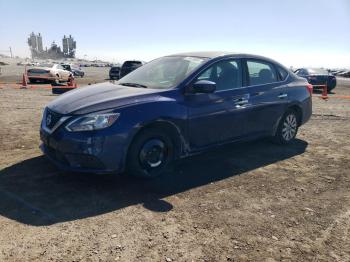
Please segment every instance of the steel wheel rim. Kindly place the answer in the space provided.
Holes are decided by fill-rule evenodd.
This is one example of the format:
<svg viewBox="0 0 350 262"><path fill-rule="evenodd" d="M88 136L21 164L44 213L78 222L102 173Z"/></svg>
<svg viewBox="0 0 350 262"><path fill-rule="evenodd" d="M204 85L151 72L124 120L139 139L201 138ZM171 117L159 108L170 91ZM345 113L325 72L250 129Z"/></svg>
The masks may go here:
<svg viewBox="0 0 350 262"><path fill-rule="evenodd" d="M167 148L164 142L159 139L151 139L146 142L145 142L140 151L139 155L139 159L142 166L148 170L157 168L161 166L165 161L167 157Z"/></svg>
<svg viewBox="0 0 350 262"><path fill-rule="evenodd" d="M283 137L285 141L289 141L295 137L297 129L297 119L295 115L293 114L288 114L283 123L282 133L282 137Z"/></svg>

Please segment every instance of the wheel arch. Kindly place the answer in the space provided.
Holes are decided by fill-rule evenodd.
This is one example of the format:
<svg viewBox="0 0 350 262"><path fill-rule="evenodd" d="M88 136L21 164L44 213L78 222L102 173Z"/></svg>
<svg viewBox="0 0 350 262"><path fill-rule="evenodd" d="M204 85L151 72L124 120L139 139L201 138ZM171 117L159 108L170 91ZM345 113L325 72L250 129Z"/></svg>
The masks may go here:
<svg viewBox="0 0 350 262"><path fill-rule="evenodd" d="M171 121L169 120L168 120L161 119L157 120L140 125L130 138L126 149L125 160L126 162L129 152L130 148L132 144L136 137L142 133L144 131L151 128L159 129L165 132L170 138L173 141L175 149L175 158L180 158L181 156L184 152L186 147L184 146L186 145L185 140L179 127Z"/></svg>
<svg viewBox="0 0 350 262"><path fill-rule="evenodd" d="M303 115L301 106L300 106L297 104L292 104L288 106L287 106L285 110L281 116L278 119L273 127L272 134L274 136L276 134L278 126L279 126L280 122L282 119L284 115L288 110L292 110L296 112L297 113L298 121L298 128L302 123Z"/></svg>
<svg viewBox="0 0 350 262"><path fill-rule="evenodd" d="M298 121L298 125L299 127L302 123L303 115L302 109L299 105L295 104L290 106L286 109L288 110L292 110L296 112L297 113Z"/></svg>

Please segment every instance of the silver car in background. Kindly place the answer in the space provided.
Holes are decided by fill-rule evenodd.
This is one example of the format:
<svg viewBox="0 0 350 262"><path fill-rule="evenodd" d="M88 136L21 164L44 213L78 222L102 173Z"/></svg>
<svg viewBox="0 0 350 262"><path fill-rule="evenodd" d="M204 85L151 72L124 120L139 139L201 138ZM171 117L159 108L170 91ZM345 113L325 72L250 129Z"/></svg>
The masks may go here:
<svg viewBox="0 0 350 262"><path fill-rule="evenodd" d="M27 76L29 80L30 83L33 83L41 81L47 81L55 83L64 82L68 81L71 76L72 76L72 72L69 71L64 69L61 64L41 64L41 65L27 69Z"/></svg>

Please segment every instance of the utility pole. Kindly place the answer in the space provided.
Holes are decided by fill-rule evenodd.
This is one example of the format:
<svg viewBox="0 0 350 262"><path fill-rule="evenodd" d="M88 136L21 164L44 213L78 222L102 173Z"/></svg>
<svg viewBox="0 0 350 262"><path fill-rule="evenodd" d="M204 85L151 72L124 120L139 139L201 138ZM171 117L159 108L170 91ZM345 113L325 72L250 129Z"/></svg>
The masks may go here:
<svg viewBox="0 0 350 262"><path fill-rule="evenodd" d="M11 58L13 58L12 50L11 47L9 47L10 53Z"/></svg>

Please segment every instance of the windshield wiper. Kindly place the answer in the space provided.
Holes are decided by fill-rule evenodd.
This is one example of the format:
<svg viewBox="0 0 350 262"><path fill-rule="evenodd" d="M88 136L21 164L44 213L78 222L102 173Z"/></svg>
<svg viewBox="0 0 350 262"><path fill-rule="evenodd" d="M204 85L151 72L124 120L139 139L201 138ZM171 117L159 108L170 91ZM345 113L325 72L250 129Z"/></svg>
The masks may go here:
<svg viewBox="0 0 350 262"><path fill-rule="evenodd" d="M147 86L145 85L134 83L120 83L120 85L134 87L147 88Z"/></svg>

